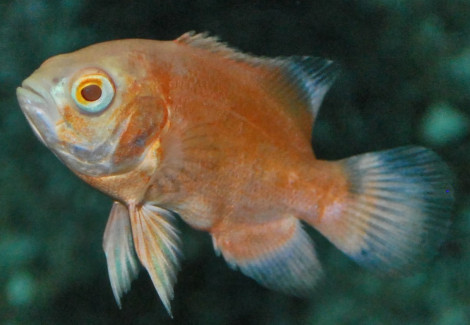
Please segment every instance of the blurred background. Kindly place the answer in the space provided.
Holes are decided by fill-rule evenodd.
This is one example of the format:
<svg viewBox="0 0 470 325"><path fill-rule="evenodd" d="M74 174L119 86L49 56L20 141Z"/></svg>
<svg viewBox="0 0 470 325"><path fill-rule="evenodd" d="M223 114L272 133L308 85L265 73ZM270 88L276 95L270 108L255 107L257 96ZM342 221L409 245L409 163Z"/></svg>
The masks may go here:
<svg viewBox="0 0 470 325"><path fill-rule="evenodd" d="M470 1L464 0L272 1L160 0L146 1L2 0L0 7L0 324L15 324L470 324ZM410 144L419 144L432 148L446 160L456 175L456 204L452 228L436 259L411 276L397 279L384 278L361 269L316 233L312 231L327 276L309 299L297 299L264 289L251 280L228 268L222 258L214 255L209 235L191 229L179 221L184 240L184 259L172 303L174 320L167 315L146 273L142 272L123 301L122 311L116 306L109 282L101 240L111 204L110 199L79 180L35 138L16 102L15 88L47 58L60 53L72 51L96 42L122 38L173 39L190 30L207 31L241 50L264 56L312 55L330 58L342 65L342 74L327 96L315 126L313 146L319 158L337 159L360 153Z"/></svg>

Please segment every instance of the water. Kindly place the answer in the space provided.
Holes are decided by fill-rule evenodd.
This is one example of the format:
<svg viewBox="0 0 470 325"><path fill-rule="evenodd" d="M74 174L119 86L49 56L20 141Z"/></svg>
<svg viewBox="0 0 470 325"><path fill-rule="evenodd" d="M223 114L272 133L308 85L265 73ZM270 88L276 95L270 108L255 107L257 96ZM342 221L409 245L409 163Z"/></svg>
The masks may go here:
<svg viewBox="0 0 470 325"><path fill-rule="evenodd" d="M463 324L470 323L470 214L470 140L468 130L470 118L470 19L470 1L456 1L328 1L224 1L205 0L197 1L37 1L3 1L0 5L0 130L2 142L0 149L0 322L6 324L128 324ZM142 273L123 300L123 310L115 307L100 241L112 201L80 181L35 139L16 102L15 89L40 63L52 55L73 50L100 41L128 37L172 39L189 30L208 31L244 51L267 56L290 55L313 55L331 58L343 66L343 72L327 97L318 118L313 141L318 158L337 159L359 153L410 144L430 146L449 163L458 180L454 223L447 241L437 258L410 277L391 279L371 274L355 265L317 234L312 232L326 272L325 279L308 299L297 299L263 289L253 281L228 268L222 258L214 256L209 237L180 223L184 240L184 260L172 303L174 319L168 317L146 274Z"/></svg>

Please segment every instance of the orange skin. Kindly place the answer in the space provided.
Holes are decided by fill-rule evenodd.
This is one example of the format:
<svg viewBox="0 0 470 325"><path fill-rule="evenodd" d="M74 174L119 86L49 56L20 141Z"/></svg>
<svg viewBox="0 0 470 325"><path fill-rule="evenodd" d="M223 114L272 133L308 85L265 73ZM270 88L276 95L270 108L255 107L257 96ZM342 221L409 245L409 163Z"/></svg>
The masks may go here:
<svg viewBox="0 0 470 325"><path fill-rule="evenodd" d="M210 233L216 250L222 253L226 261L265 286L300 296L313 287L322 271L312 244L298 220L303 220L320 230L326 228L325 235L341 236L347 229L335 222L347 204L349 185L342 163L316 160L311 145L312 124L322 98L331 83L330 60L297 62L278 59L270 60L244 55L201 35L186 34L174 41L124 40L98 44L48 60L24 82L18 91L20 105L38 137L80 178L115 199L103 240L113 292L118 303L136 275L138 261L146 268L162 301L169 312L180 252L177 232L171 223L173 211L191 226ZM90 105L81 91L91 83L101 92ZM302 66L304 72L294 71Z"/></svg>
<svg viewBox="0 0 470 325"><path fill-rule="evenodd" d="M130 172L117 175L94 177L78 174L82 179L118 200L127 204L131 202L137 206L149 202L178 213L192 227L216 233L248 224L268 222L288 216L295 216L313 223L318 223L326 206L343 197L349 187L341 169L333 163L315 160L310 141L313 118L309 112L299 110L285 111L286 100L272 92L277 85L267 84L261 67L254 67L242 62L230 61L219 55L174 42L142 42L138 51L130 53L129 58L138 65L153 67L148 71L146 87L160 89L163 100L160 107L131 107L145 117L133 123L132 129L127 131L122 140L127 143L121 155L132 155L136 148L127 138L133 139L139 137L140 133L148 129L148 116L152 114L169 116L161 123L165 125L142 164ZM170 53L164 61L160 55L157 62L152 60L155 49L146 45L162 46Z"/></svg>
<svg viewBox="0 0 470 325"><path fill-rule="evenodd" d="M221 252L227 263L268 288L295 295L307 295L321 276L322 270L311 239L303 229L301 220L314 227L337 247L362 266L387 274L402 274L433 255L447 232L453 199L450 171L436 154L422 147L410 146L359 155L334 162L316 160L311 145L312 126L322 99L337 73L331 61L309 57L296 57L280 59L258 58L235 51L205 35L188 33L173 41L125 40L98 44L48 60L18 87L17 94L20 105L35 134L78 176L114 199L103 240L111 286L118 305L142 266L148 271L156 290L169 313L181 253L178 230L172 225L174 211L192 227L210 232L216 252Z"/></svg>

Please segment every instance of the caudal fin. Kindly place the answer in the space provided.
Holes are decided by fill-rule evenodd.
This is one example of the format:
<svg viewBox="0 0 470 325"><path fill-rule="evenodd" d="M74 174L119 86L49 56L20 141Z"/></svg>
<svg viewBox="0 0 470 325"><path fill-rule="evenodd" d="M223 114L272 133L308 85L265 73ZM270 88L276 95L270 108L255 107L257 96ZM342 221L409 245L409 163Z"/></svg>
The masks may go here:
<svg viewBox="0 0 470 325"><path fill-rule="evenodd" d="M409 146L373 153L369 153L352 157L339 162L348 178L349 190L346 197L326 208L314 226L335 245L359 264L370 269L389 274L398 274L406 272L434 255L446 235L450 222L450 218L453 201L453 192L451 184L451 174L445 163L433 152L425 148Z"/></svg>

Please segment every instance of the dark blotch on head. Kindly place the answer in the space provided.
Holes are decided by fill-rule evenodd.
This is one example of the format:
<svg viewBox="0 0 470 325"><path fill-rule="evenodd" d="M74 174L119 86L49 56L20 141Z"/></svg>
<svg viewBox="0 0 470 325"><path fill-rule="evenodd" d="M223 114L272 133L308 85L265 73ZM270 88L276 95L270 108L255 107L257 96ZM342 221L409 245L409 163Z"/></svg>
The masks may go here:
<svg viewBox="0 0 470 325"><path fill-rule="evenodd" d="M97 85L93 84L92 85L88 85L84 87L81 91L81 94L84 99L91 102L94 101L98 100L101 97L102 93L101 87Z"/></svg>

